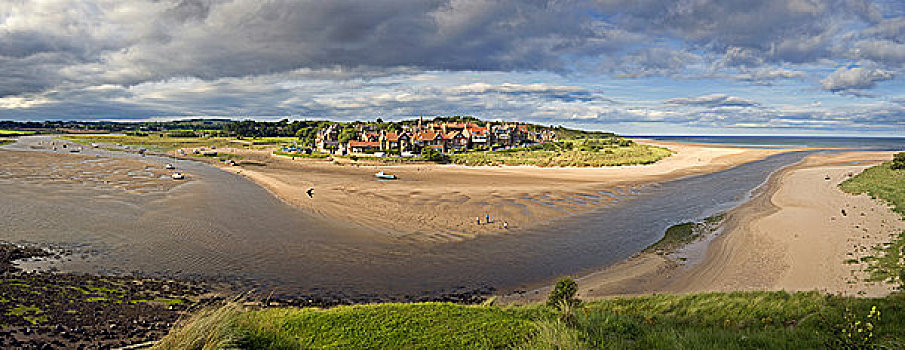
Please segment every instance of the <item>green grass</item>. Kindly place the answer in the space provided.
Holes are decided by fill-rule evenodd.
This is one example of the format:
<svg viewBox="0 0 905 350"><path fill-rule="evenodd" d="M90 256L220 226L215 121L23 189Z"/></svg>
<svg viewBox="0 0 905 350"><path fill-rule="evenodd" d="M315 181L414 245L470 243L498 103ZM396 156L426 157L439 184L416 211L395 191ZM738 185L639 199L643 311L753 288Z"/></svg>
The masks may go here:
<svg viewBox="0 0 905 350"><path fill-rule="evenodd" d="M725 215L716 215L707 218L700 222L689 222L677 224L672 226L667 229L663 237L657 242L646 249L646 251L654 251L664 253L668 253L685 245L693 242L703 235L712 232L722 221Z"/></svg>
<svg viewBox="0 0 905 350"><path fill-rule="evenodd" d="M905 343L905 298L900 294L875 299L834 296L817 293L755 292L736 292L683 295L657 295L611 299L584 303L565 314L542 304L513 307L487 306L467 306L444 303L382 304L346 306L329 309L297 308L248 309L235 305L204 311L174 329L158 344L157 349L203 348L206 343L220 348L267 349L557 349L809 349L839 346L841 330L857 321L873 323L874 331L873 343L891 348L901 348ZM880 312L879 320L866 318L873 306Z"/></svg>
<svg viewBox="0 0 905 350"><path fill-rule="evenodd" d="M0 138L0 145L10 144L14 142L16 141L11 139L6 139Z"/></svg>
<svg viewBox="0 0 905 350"><path fill-rule="evenodd" d="M32 135L36 133L35 131L21 130L8 130L0 129L0 136L17 136Z"/></svg>
<svg viewBox="0 0 905 350"><path fill-rule="evenodd" d="M880 165L869 168L857 175L841 183L840 187L843 191L854 194L868 194L873 198L878 198L885 201L891 205L893 210L905 217L905 169L892 169L892 162L887 162ZM898 281L900 285L905 285L905 232L902 232L888 244L874 247L876 254L867 258L870 281L886 281L892 283Z"/></svg>
<svg viewBox="0 0 905 350"><path fill-rule="evenodd" d="M452 163L472 166L495 165L532 165L546 167L560 167L564 166L587 167L636 165L651 164L671 155L672 151L659 147L634 143L629 141L617 142L612 142L596 140L573 140L546 144L525 148L451 155L450 159Z"/></svg>
<svg viewBox="0 0 905 350"><path fill-rule="evenodd" d="M330 158L332 156L328 154L318 153L314 153L308 154L279 151L274 151L273 154L275 155L289 157L303 158L322 159Z"/></svg>
<svg viewBox="0 0 905 350"><path fill-rule="evenodd" d="M875 198L879 198L891 204L895 211L905 216L905 169L895 170L891 168L891 161L877 166L869 168L856 176L849 179L840 184L840 188L846 192L854 194L859 194L866 193Z"/></svg>
<svg viewBox="0 0 905 350"><path fill-rule="evenodd" d="M208 148L212 146L220 148L230 147L235 148L263 148L281 145L295 139L282 137L253 139L248 138L240 140L235 138L212 137L208 138L202 137L177 137L161 136L157 134L152 134L147 136L95 135L90 136L68 135L60 137L63 139L88 145L93 143L108 146L119 144L146 148L155 151L164 152L179 148Z"/></svg>

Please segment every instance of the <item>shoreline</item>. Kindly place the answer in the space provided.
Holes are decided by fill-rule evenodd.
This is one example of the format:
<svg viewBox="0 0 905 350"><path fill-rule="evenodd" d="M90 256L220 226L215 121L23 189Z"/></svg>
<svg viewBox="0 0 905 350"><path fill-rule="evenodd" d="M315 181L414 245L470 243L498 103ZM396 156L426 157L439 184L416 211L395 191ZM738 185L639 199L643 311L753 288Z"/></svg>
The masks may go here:
<svg viewBox="0 0 905 350"><path fill-rule="evenodd" d="M714 233L667 254L643 251L621 262L577 277L580 297L591 299L663 293L687 293L762 290L811 291L859 296L883 296L893 292L893 286L866 281L865 262L850 263L871 253L871 249L905 229L905 222L884 203L864 195L854 196L841 191L837 185L853 174L889 159L894 152L845 152L828 155L816 154L774 172L749 200L726 213L726 217ZM501 296L500 302L515 304L542 301L552 287L548 285L537 289ZM843 217L836 207L849 208L851 214Z"/></svg>
<svg viewBox="0 0 905 350"><path fill-rule="evenodd" d="M254 151L239 149L217 149L221 152L243 156L238 166L230 166L212 159L193 157L181 158L203 161L227 172L243 176L266 189L285 203L332 221L352 223L373 232L397 239L437 243L461 241L487 234L506 234L548 223L560 218L583 214L611 203L616 198L632 194L633 188L726 169L781 153L792 152L800 149L753 149L706 146L675 143L650 143L672 149L677 153L652 165L588 168L513 166L499 166L423 165L419 164L385 165L338 164L318 159L297 159L273 155L268 151ZM375 180L372 175L379 170L395 173L400 179L391 181ZM313 189L310 198L306 193L306 189ZM492 221L486 223L487 214Z"/></svg>

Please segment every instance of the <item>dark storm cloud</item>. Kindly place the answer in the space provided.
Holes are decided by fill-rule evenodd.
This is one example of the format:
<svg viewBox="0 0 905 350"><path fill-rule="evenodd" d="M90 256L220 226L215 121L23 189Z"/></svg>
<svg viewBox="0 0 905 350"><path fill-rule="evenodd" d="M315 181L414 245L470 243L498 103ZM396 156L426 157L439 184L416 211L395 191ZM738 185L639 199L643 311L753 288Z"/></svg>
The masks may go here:
<svg viewBox="0 0 905 350"><path fill-rule="evenodd" d="M809 84L798 91L837 98L873 95L880 81L897 80L905 67L905 8L897 1L843 0L387 0L270 0L19 0L0 3L0 117L33 118L68 115L98 116L223 115L303 115L334 116L411 115L423 111L505 115L526 119L559 120L679 122L685 125L764 125L771 101L758 97L758 102L733 96L745 93L721 87ZM592 86L598 81L609 90L611 79L659 79L668 86L648 86L658 97L627 103L614 101ZM682 86L676 81L714 80L713 95L663 101L677 95L661 92ZM457 81L420 83L421 75L457 76ZM898 110L868 109L880 114L876 120L901 115ZM817 112L800 114L818 121L838 117ZM530 76L557 76L557 85ZM807 124L794 117L772 123Z"/></svg>
<svg viewBox="0 0 905 350"><path fill-rule="evenodd" d="M755 68L773 62L800 63L852 55L840 39L843 35L859 40L859 57L895 63L901 60L901 20L883 19L878 8L863 0L719 0L680 1L676 0L578 0L552 1L426 0L250 1L187 0L70 2L59 0L40 6L18 3L9 4L11 23L38 23L34 25L10 26L0 41L0 56L21 61L5 69L0 76L26 74L46 83L23 86L23 94L57 81L128 85L177 77L220 78L279 73L302 69L325 70L342 69L376 70L406 67L417 70L582 72L589 61L599 61L603 71L626 77L681 74L686 67L712 59L725 68L740 67ZM34 65L21 59L36 54L67 57L66 66ZM846 24L867 26L863 33L854 33ZM889 44L871 39L893 40ZM7 95L16 91L9 86Z"/></svg>

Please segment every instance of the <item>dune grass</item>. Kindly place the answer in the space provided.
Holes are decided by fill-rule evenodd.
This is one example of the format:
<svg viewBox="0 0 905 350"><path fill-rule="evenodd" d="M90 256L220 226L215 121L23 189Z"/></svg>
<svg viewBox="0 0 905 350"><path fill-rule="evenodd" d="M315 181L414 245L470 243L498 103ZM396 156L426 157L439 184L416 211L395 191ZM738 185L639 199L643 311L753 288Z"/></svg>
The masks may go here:
<svg viewBox="0 0 905 350"><path fill-rule="evenodd" d="M546 167L562 167L566 166L583 167L641 165L652 164L674 153L666 148L639 144L626 140L613 138L616 141L602 140L574 140L543 144L526 148L513 149L450 155L451 163L471 166L494 165L532 165Z"/></svg>
<svg viewBox="0 0 905 350"><path fill-rule="evenodd" d="M610 299L586 303L564 312L542 304L512 307L488 306L468 306L443 303L383 304L344 306L330 309L284 308L253 309L230 306L202 312L176 328L157 345L157 349L237 348L242 349L545 349L803 349L834 347L846 345L879 345L900 349L905 343L905 298L900 294L875 299L834 296L816 293L756 292L737 292L684 295L657 295ZM863 334L855 341L845 339L842 329L850 329L856 322L864 329L866 322L872 323L872 337ZM868 317L874 306L880 317Z"/></svg>
<svg viewBox="0 0 905 350"><path fill-rule="evenodd" d="M857 175L841 183L840 187L843 191L854 194L868 194L872 197L886 201L891 205L893 210L905 217L905 169L893 169L893 162L888 162L869 168ZM871 281L886 281L892 283L898 282L901 287L905 287L905 232L903 232L887 244L875 247L876 254L866 258Z"/></svg>
<svg viewBox="0 0 905 350"><path fill-rule="evenodd" d="M891 204L895 211L901 214L905 217L905 169L891 169L892 162L886 162L886 163L873 167L867 169L858 175L847 180L840 184L840 188L846 192L854 194L868 193L871 197L881 199Z"/></svg>

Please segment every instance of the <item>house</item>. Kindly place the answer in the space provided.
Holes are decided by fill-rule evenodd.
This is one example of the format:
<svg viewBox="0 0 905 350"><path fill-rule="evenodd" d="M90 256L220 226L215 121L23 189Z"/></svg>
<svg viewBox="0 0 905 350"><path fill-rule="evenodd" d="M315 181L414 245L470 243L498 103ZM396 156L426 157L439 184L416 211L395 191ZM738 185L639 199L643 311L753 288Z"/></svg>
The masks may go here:
<svg viewBox="0 0 905 350"><path fill-rule="evenodd" d="M475 124L470 124L466 129L465 135L470 138L470 143L473 147L488 146L490 143L490 135L489 131L487 127L480 127Z"/></svg>
<svg viewBox="0 0 905 350"><path fill-rule="evenodd" d="M414 137L414 145L418 147L418 148L429 147L435 148L442 151L445 151L445 147L446 145L443 137L440 133L432 131L421 131L423 132L416 133Z"/></svg>
<svg viewBox="0 0 905 350"><path fill-rule="evenodd" d="M328 152L333 151L340 148L340 144L339 139L340 129L337 124L331 124L325 128L318 131L315 142L315 145L318 151L323 152Z"/></svg>
<svg viewBox="0 0 905 350"><path fill-rule="evenodd" d="M443 137L445 148L448 150L461 150L469 148L469 138L463 132L459 131L451 131L444 135Z"/></svg>
<svg viewBox="0 0 905 350"><path fill-rule="evenodd" d="M383 150L397 150L401 152L406 151L411 151L413 146L412 137L408 132L400 132L402 133L390 132L383 132L380 137L379 141Z"/></svg>

